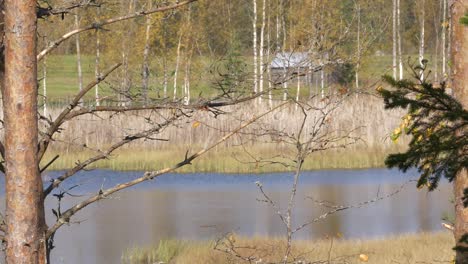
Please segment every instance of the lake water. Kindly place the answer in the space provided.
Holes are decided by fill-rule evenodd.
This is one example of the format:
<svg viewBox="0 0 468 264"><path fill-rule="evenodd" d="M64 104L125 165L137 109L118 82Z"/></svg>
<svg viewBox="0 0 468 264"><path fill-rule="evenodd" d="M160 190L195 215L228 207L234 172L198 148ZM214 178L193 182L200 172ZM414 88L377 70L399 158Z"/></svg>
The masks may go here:
<svg viewBox="0 0 468 264"><path fill-rule="evenodd" d="M85 209L71 220L79 223L62 227L55 236L56 247L52 254L54 263L119 263L123 251L130 247L156 244L160 239L171 238L196 240L217 238L230 231L246 236L284 236L285 229L281 221L272 208L256 199L263 198L254 182L261 181L267 194L284 210L287 205L293 175L286 173L255 175L213 174L169 174L115 195ZM396 195L360 208L339 212L296 233L296 239L311 239L342 234L346 238L373 238L406 233L440 230L441 217L454 211L450 202L452 187L447 183L442 183L439 189L430 193L415 188L415 182L410 182ZM301 177L293 217L295 225L304 223L329 210L317 204L313 199L324 200L337 205L351 205L388 195L410 180L417 178L416 173L402 174L398 171L381 169L364 170L339 170L304 172ZM143 172L118 172L98 170L81 173L63 186L81 185L70 192L83 197L68 197L62 204L62 208L66 208L99 190L140 176ZM47 200L48 223L52 224L53 216L50 209L56 207L57 200L51 196ZM45 176L49 178L58 176L61 172L50 172Z"/></svg>

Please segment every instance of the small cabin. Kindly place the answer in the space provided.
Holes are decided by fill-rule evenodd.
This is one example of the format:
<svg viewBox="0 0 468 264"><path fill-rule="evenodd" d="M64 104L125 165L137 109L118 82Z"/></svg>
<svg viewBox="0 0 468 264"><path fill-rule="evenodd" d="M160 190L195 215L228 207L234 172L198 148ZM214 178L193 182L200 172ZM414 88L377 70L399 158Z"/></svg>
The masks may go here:
<svg viewBox="0 0 468 264"><path fill-rule="evenodd" d="M298 83L302 86L314 86L317 84L317 80L321 80L321 73L322 67L318 60L314 60L312 54L305 52L281 52L276 54L274 58L270 64L271 78L274 83L278 85L289 86L296 86Z"/></svg>

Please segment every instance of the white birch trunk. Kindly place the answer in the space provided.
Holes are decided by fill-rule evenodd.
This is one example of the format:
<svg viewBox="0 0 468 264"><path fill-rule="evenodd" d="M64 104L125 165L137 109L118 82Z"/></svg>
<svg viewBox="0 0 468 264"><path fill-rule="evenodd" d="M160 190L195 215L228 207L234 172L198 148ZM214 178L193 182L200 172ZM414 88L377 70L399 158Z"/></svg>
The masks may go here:
<svg viewBox="0 0 468 264"><path fill-rule="evenodd" d="M271 69L270 65L271 45L271 33L270 24L271 20L270 18L271 16L270 5L268 11L268 19L267 26L268 24L267 39L267 52L266 50L267 56L267 61L268 65L267 66L268 86L269 91L268 94L269 106L272 107L273 105L272 86Z"/></svg>
<svg viewBox="0 0 468 264"><path fill-rule="evenodd" d="M360 68L361 52L361 45L360 41L361 29L361 12L359 4L357 7L358 11L358 19L357 24L358 22L357 29L357 61L355 75L355 83L356 89L359 89L359 72Z"/></svg>
<svg viewBox="0 0 468 264"><path fill-rule="evenodd" d="M179 39L177 49L176 65L174 75L174 92L173 99L176 100L177 96L177 81L179 68L180 60L180 54L182 38L182 30L179 37Z"/></svg>
<svg viewBox="0 0 468 264"><path fill-rule="evenodd" d="M423 61L424 59L425 45L425 0L422 0L421 15L421 26L420 39L419 56L420 66L423 67L424 67ZM420 72L421 80L425 79L424 78L424 73L422 69Z"/></svg>
<svg viewBox="0 0 468 264"><path fill-rule="evenodd" d="M167 98L168 78L167 60L167 58L165 54L163 57L163 94L164 98Z"/></svg>
<svg viewBox="0 0 468 264"><path fill-rule="evenodd" d="M48 112L47 107L47 58L48 57L44 56L43 61L43 82L43 115L47 117Z"/></svg>
<svg viewBox="0 0 468 264"><path fill-rule="evenodd" d="M264 61L264 48L265 36L266 16L266 0L263 0L262 13L262 22L260 40L260 52L259 56L260 61L259 66L260 64L260 75L259 92L263 92L264 90L264 66L265 68ZM261 104L262 100L262 96L259 97L259 101Z"/></svg>
<svg viewBox="0 0 468 264"><path fill-rule="evenodd" d="M101 73L100 72L100 31L98 30L96 30L96 48L95 67L95 75L96 79L100 78ZM99 84L98 83L95 87L95 102L96 106L100 106L99 88ZM98 15L98 19L100 19L101 12L101 8L99 6L97 10Z"/></svg>
<svg viewBox="0 0 468 264"><path fill-rule="evenodd" d="M149 62L150 40L150 35L152 26L152 22L151 15L147 15L146 18L145 40L145 42L143 56L142 78L143 101L144 99L145 105L148 101L149 79L149 73L150 71L149 66ZM152 8L152 1L154 0L148 0L147 6L148 10Z"/></svg>
<svg viewBox="0 0 468 264"><path fill-rule="evenodd" d="M301 82L300 69L298 68L297 86L296 97L296 102L298 102L300 98ZM296 105L296 110L297 108L297 103Z"/></svg>
<svg viewBox="0 0 468 264"><path fill-rule="evenodd" d="M257 44L257 0L253 0L253 49L253 53L254 59L253 57L254 73L254 93L258 93L258 63Z"/></svg>
<svg viewBox="0 0 468 264"><path fill-rule="evenodd" d="M322 65L321 74L321 98L324 98L325 96L325 73Z"/></svg>
<svg viewBox="0 0 468 264"><path fill-rule="evenodd" d="M404 74L402 58L402 47L401 28L401 15L400 0L397 0L397 31L398 51L398 56L399 74L399 78L401 81L404 77Z"/></svg>
<svg viewBox="0 0 468 264"><path fill-rule="evenodd" d="M83 88L82 66L81 61L81 56L80 39L79 34L77 34L75 39L76 41L76 49L77 63L78 79L78 83L79 91L81 92ZM74 17L75 19L75 28L78 29L80 28L80 23L79 21L80 19L78 11L76 11L76 13ZM82 98L80 101L80 105L83 105L83 101Z"/></svg>

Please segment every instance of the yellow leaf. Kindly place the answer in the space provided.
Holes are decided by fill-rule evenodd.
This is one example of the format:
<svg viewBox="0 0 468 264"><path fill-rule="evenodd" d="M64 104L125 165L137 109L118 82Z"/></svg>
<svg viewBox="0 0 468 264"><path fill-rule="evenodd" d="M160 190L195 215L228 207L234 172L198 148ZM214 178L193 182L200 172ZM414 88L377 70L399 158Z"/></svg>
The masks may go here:
<svg viewBox="0 0 468 264"><path fill-rule="evenodd" d="M193 128L196 128L200 126L202 124L198 121L194 121L192 125Z"/></svg>
<svg viewBox="0 0 468 264"><path fill-rule="evenodd" d="M368 255L364 254L360 254L359 257L360 261L363 262L368 262L369 258Z"/></svg>

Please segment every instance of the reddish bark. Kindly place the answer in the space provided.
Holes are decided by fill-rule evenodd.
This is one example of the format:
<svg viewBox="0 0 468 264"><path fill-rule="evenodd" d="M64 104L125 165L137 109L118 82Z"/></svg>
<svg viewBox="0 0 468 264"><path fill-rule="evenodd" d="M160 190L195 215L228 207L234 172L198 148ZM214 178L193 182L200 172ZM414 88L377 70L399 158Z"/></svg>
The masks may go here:
<svg viewBox="0 0 468 264"><path fill-rule="evenodd" d="M5 69L3 89L3 97L5 129L6 189L6 263L44 263L45 259L43 189L38 164L37 150L38 146L37 103L36 35L37 24L36 13L36 0L5 0Z"/></svg>
<svg viewBox="0 0 468 264"><path fill-rule="evenodd" d="M468 9L468 0L459 0L453 2L452 11L453 27L452 44L452 84L455 97L460 101L466 110L468 107L468 27L464 26L459 23L460 19ZM457 245L456 263L468 263L468 243L460 241L464 234L468 234L468 208L464 207L463 202L464 190L468 188L468 175L466 169L463 169L457 176L454 184L455 206L455 228L454 233ZM465 133L465 131L460 131L460 133Z"/></svg>

